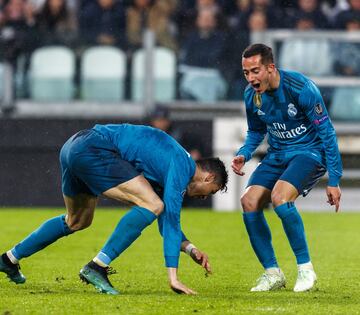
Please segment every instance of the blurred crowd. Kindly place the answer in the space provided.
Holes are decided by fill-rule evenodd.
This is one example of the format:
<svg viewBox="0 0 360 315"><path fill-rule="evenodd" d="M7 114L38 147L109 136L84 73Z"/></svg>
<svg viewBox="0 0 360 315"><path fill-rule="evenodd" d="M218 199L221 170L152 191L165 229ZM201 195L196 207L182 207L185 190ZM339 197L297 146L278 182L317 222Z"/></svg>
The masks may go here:
<svg viewBox="0 0 360 315"><path fill-rule="evenodd" d="M168 48L176 52L180 64L192 67L217 69L223 80L231 86L226 97L236 99L242 88L243 82L240 63L242 50L250 43L249 34L254 31L262 31L270 29L325 30L342 30L349 31L360 30L360 0L273 0L115 0L0 0L0 40L2 57L15 62L20 55L28 55L39 47L49 45L64 45L80 50L84 47L96 45L114 45L127 52L128 56L142 45L143 31L148 28L155 32L158 45ZM343 47L341 51L342 55L334 65L336 72L345 75L360 75L359 47ZM353 66L343 65L340 61L353 59ZM192 98L186 92L186 86L182 98Z"/></svg>

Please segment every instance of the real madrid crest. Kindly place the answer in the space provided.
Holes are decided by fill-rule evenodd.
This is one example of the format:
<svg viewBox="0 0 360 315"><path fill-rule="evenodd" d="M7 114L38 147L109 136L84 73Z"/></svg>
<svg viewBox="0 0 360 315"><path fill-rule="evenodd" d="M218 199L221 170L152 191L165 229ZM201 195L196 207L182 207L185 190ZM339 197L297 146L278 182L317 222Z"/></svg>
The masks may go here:
<svg viewBox="0 0 360 315"><path fill-rule="evenodd" d="M294 104L290 103L289 105L288 103L288 111L287 111L289 116L291 117L295 117L297 113L297 110Z"/></svg>
<svg viewBox="0 0 360 315"><path fill-rule="evenodd" d="M253 101L257 108L260 108L262 105L262 101L261 94L257 93L254 96Z"/></svg>

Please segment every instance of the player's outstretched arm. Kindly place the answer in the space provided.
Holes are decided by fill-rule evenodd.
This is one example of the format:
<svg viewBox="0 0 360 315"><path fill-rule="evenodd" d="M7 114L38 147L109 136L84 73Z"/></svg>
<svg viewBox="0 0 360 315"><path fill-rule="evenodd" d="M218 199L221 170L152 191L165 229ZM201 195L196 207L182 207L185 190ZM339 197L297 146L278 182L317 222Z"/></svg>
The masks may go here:
<svg viewBox="0 0 360 315"><path fill-rule="evenodd" d="M211 274L212 270L209 261L208 255L204 252L201 251L193 245L190 241L187 240L182 242L181 246L181 250L189 255L194 261L195 262L200 265L206 270L206 274Z"/></svg>
<svg viewBox="0 0 360 315"><path fill-rule="evenodd" d="M331 205L335 205L335 211L337 212L339 211L341 195L341 191L339 186L334 187L330 186L327 186L326 191L328 199L327 203L328 202Z"/></svg>
<svg viewBox="0 0 360 315"><path fill-rule="evenodd" d="M198 293L196 292L191 289L187 287L183 284L177 279L177 270L179 269L170 267L169 266L168 271L169 283L172 290L176 293L180 294L184 294L193 295Z"/></svg>
<svg viewBox="0 0 360 315"><path fill-rule="evenodd" d="M245 164L245 157L242 155L238 155L233 158L231 166L233 171L238 175L242 176L246 174L242 171L242 169Z"/></svg>

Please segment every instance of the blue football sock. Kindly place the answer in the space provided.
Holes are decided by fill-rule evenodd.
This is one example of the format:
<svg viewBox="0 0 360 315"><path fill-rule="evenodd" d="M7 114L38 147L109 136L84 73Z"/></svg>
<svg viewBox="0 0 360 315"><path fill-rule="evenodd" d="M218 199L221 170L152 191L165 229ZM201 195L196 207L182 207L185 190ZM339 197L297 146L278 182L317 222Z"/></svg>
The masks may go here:
<svg viewBox="0 0 360 315"><path fill-rule="evenodd" d="M143 230L154 221L157 217L154 213L142 207L135 206L124 216L123 216L112 234L102 249L96 257L99 260L106 265L108 265L116 258L138 238Z"/></svg>
<svg viewBox="0 0 360 315"><path fill-rule="evenodd" d="M58 239L69 234L74 233L68 226L65 221L65 215L61 215L48 220L43 223L38 229L33 232L26 238L11 249L11 252L17 260L27 257L39 251L54 242Z"/></svg>
<svg viewBox="0 0 360 315"><path fill-rule="evenodd" d="M243 215L244 222L249 236L252 247L261 264L262 264L265 269L274 267L278 267L278 266L272 244L271 233L262 210L255 212L244 212Z"/></svg>
<svg viewBox="0 0 360 315"><path fill-rule="evenodd" d="M302 219L296 207L293 202L288 202L279 206L274 209L275 211L282 221L282 224L293 251L296 257L297 264L303 264L309 262L310 258Z"/></svg>

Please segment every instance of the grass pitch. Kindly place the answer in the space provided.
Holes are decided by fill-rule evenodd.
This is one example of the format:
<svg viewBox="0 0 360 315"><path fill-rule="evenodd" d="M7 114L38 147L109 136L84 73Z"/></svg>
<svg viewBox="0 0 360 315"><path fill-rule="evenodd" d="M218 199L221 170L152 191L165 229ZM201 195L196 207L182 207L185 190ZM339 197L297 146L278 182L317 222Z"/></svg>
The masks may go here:
<svg viewBox="0 0 360 315"><path fill-rule="evenodd" d="M123 293L117 297L97 293L93 287L85 285L78 280L78 270L97 253L125 211L97 209L92 227L86 230L62 239L32 257L22 260L22 270L27 277L27 282L23 285L10 284L4 274L0 273L0 315L27 314L233 314L360 314L360 213L303 213L305 224L313 262L319 279L317 291L295 294L292 290L296 277L296 264L279 220L272 212L266 213L273 235L273 241L279 262L287 278L287 288L278 292L250 293L249 290L262 270L253 253L246 234L240 213L216 213L208 211L182 211L182 228L191 241L209 254L214 274L206 278L203 270L185 254L181 254L179 279L198 292L197 296L176 295L168 288L166 271L164 267L162 252L162 242L155 224L148 228L138 240L111 265L119 272L110 278L114 286ZM0 211L0 252L5 251L28 234L46 219L59 214L56 210L4 209Z"/></svg>

